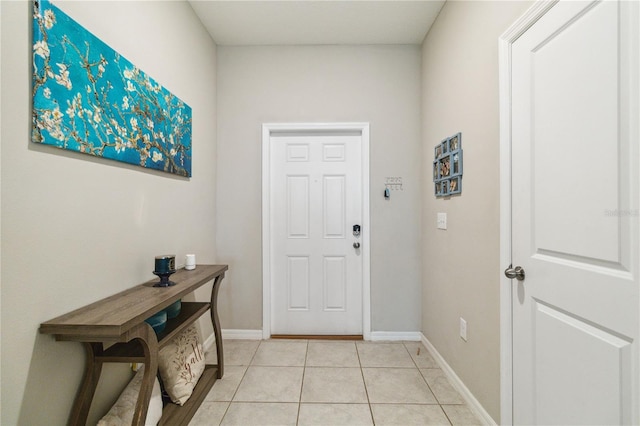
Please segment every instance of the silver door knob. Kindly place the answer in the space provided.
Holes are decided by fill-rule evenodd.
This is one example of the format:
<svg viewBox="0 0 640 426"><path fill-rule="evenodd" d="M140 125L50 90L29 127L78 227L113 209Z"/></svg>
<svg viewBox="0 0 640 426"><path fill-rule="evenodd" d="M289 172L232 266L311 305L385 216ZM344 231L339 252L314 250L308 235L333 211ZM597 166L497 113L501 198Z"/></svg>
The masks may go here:
<svg viewBox="0 0 640 426"><path fill-rule="evenodd" d="M506 277L512 279L516 279L519 281L523 281L525 278L525 272L523 268L517 265L514 269L511 265L504 271Z"/></svg>
<svg viewBox="0 0 640 426"><path fill-rule="evenodd" d="M354 241L353 246L355 249L359 249L360 248L360 244L359 242L355 242Z"/></svg>

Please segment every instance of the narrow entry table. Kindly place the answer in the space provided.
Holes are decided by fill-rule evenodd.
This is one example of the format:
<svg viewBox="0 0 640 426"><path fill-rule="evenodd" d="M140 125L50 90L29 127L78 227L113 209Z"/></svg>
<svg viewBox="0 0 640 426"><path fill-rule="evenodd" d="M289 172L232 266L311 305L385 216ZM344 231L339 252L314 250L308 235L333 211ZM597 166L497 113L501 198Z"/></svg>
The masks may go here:
<svg viewBox="0 0 640 426"><path fill-rule="evenodd" d="M209 309L214 331L218 365L207 365L190 399L182 406L170 403L165 406L159 425L187 425L215 381L223 376L224 370L222 337L217 310L217 298L219 287L229 266L225 265L199 265L193 270L179 269L170 279L177 284L170 287L154 287L157 279L136 286L41 324L40 333L55 335L55 340L83 342L86 352L86 359L84 376L69 418L69 425L85 425L104 362L145 363L142 385L134 413L133 425L144 425L152 389L158 366L158 351L174 337L193 323ZM175 318L168 320L165 330L157 335L144 320L214 279L210 302L182 302L180 314Z"/></svg>

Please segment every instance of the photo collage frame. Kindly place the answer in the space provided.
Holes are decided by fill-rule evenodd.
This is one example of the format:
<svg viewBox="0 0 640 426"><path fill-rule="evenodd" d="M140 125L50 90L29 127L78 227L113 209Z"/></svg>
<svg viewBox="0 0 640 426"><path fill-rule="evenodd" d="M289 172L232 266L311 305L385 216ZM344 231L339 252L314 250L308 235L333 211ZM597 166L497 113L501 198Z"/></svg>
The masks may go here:
<svg viewBox="0 0 640 426"><path fill-rule="evenodd" d="M445 139L435 147L434 152L433 172L434 192L436 197L445 197L461 193L463 169L462 166L462 158L461 133L458 133Z"/></svg>

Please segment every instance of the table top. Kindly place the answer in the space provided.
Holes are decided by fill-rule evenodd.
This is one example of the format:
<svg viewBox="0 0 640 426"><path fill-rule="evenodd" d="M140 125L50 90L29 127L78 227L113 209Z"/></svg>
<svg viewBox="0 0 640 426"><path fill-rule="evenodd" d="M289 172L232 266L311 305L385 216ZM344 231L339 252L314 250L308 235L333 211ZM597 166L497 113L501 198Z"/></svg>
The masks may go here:
<svg viewBox="0 0 640 426"><path fill-rule="evenodd" d="M228 269L228 265L199 265L193 270L179 269L169 279L177 284L169 287L152 287L160 278L154 279L45 322L40 325L40 332L46 334L95 337L116 338L154 314L170 305L179 299L215 278L223 274Z"/></svg>

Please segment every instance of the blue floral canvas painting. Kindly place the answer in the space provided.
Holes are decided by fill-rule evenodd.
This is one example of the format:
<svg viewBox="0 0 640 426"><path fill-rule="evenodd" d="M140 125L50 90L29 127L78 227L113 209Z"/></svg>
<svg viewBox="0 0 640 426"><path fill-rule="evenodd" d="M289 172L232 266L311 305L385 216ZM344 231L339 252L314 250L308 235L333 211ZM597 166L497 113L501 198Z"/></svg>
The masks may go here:
<svg viewBox="0 0 640 426"><path fill-rule="evenodd" d="M35 0L33 11L33 106L32 141L65 149L142 166L184 176L191 177L192 145L192 112L190 107L63 12L48 0Z"/></svg>

